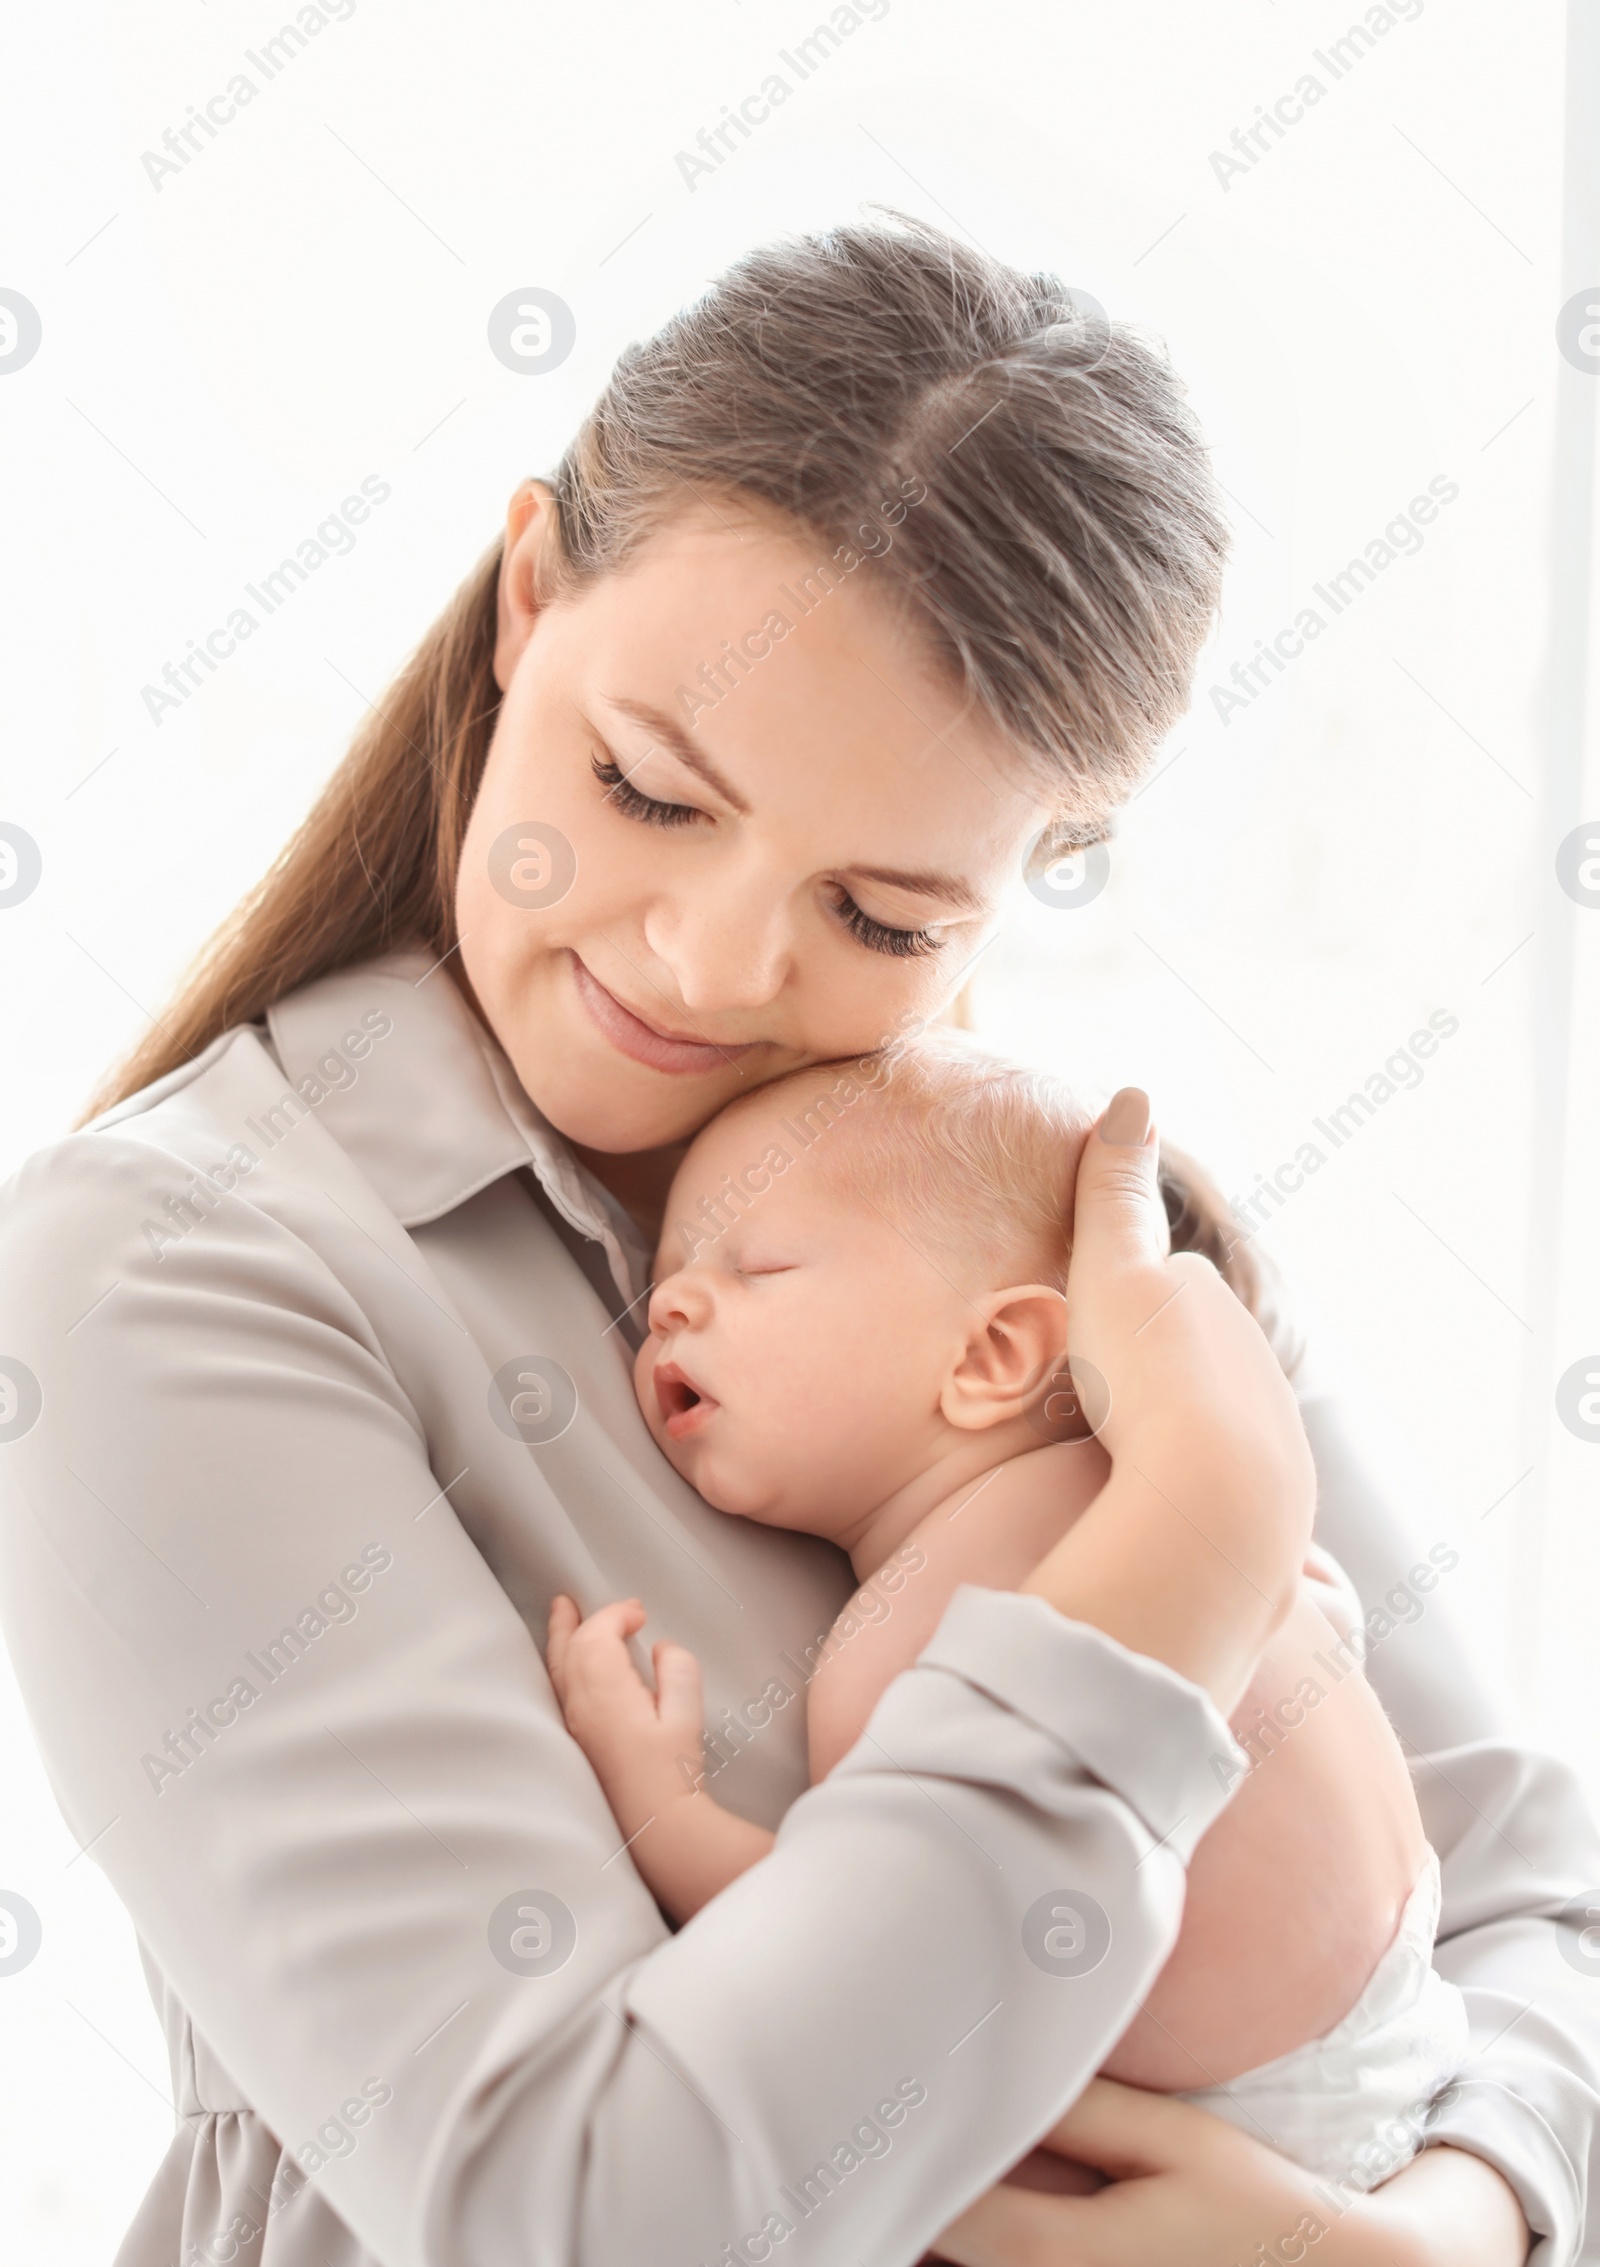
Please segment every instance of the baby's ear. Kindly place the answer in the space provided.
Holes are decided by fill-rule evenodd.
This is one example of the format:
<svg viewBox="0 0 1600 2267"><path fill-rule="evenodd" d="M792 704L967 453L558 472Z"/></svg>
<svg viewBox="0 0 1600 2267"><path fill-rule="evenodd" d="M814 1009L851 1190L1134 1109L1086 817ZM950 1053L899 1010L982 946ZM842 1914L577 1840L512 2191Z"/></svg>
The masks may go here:
<svg viewBox="0 0 1600 2267"><path fill-rule="evenodd" d="M1064 1361L1067 1339L1067 1307L1062 1293L1045 1285L1030 1284L989 1294L978 1306L963 1354L945 1383L939 1407L948 1422L962 1429L983 1430L1025 1413L1045 1378Z"/></svg>

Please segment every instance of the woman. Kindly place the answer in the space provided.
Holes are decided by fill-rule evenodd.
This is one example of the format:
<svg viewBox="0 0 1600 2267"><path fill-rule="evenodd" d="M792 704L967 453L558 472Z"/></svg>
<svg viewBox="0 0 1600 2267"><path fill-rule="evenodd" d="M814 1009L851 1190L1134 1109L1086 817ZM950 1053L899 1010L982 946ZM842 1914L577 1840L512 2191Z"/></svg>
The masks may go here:
<svg viewBox="0 0 1600 2267"><path fill-rule="evenodd" d="M504 530L279 863L81 1133L30 1162L5 1196L2 1337L38 1377L43 1414L6 1452L6 1631L65 1813L132 1912L171 2046L182 2124L118 2264L265 2259L278 2267L732 2259L911 2260L930 2242L973 2267L1273 2257L1494 2267L1578 2256L1600 2034L1551 1921L1595 1869L1587 1820L1557 1766L1495 1742L1437 1629L1393 1655L1400 1727L1428 1751L1421 1789L1447 1881L1442 1966L1467 1988L1482 2046L1422 2157L1368 2199L1315 2197L1297 2169L1197 2111L1088 2081L1174 1937L1185 1853L1218 1806L1217 1740L1278 1610L1230 1518L1289 1539L1310 1495L1232 1298L1200 1263L1165 1259L1141 1098L1122 1098L1082 1175L1073 1329L1115 1372L1109 1491L1018 1597L971 1591L842 1768L794 1807L775 1854L674 1938L644 1892L551 1696L535 1640L557 1589L590 1606L632 1592L704 1662L720 1799L774 1826L804 1787L803 1663L851 1586L827 1547L716 1518L655 1454L627 1385L655 1218L682 1143L730 1095L801 1063L862 1054L949 1001L1029 853L1095 838L1178 713L1215 607L1224 535L1202 449L1170 371L1133 337L1080 318L1064 293L911 224L843 230L753 256L620 366L551 482L518 489ZM1370 1592L1399 1554L1325 1411L1315 1409L1324 1538ZM1066 1986L1019 1957L1028 1911L1067 1885L1110 1919L1106 1958ZM1096 2196L992 2185L1075 2101L1054 2142L1117 2178ZM1180 1422L1195 1472L1180 1507L1145 1475ZM1128 1546L1170 1513L1171 1555Z"/></svg>

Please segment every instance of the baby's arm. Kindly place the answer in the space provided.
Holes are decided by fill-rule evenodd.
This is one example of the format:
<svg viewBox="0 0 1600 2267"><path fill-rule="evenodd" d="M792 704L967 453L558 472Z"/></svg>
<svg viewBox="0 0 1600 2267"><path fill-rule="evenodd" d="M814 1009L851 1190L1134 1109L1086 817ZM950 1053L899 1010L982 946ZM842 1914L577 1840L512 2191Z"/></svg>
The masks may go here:
<svg viewBox="0 0 1600 2267"><path fill-rule="evenodd" d="M552 1601L546 1664L569 1729L595 1769L636 1867L658 1903L680 1924L772 1848L773 1835L719 1806L703 1789L703 1703L699 1663L687 1649L663 1640L652 1648L657 1691L652 1693L635 1668L626 1643L648 1618L637 1598L610 1604L584 1619L570 1596Z"/></svg>
<svg viewBox="0 0 1600 2267"><path fill-rule="evenodd" d="M1015 1590L1094 1499L1105 1483L1111 1466L1093 1438L1030 1450L993 1469L929 1512L840 1612L807 1693L810 1774L813 1784L823 1778L860 1737L881 1694L900 1672L912 1666L932 1637L956 1589L963 1584Z"/></svg>
<svg viewBox="0 0 1600 2267"><path fill-rule="evenodd" d="M918 1524L904 1544L853 1596L836 1621L806 1694L811 1782L820 1781L860 1737L881 1694L901 1671L912 1666L936 1629L953 1593L961 1583L1008 1589L1019 1587L1047 1549L1078 1519L1103 1487L1110 1465L1096 1442L1089 1440L1034 1450L989 1474L970 1494L938 1507ZM1362 1618L1360 1602L1344 1572L1326 1552L1313 1545L1306 1556L1302 1593L1347 1641ZM1047 1488L1016 1486L1030 1472L1048 1471Z"/></svg>

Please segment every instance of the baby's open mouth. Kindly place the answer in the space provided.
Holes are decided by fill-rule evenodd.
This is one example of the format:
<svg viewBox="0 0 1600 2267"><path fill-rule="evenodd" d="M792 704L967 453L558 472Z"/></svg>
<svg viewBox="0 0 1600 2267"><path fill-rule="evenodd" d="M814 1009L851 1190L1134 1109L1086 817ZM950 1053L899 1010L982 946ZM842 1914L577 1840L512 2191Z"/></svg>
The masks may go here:
<svg viewBox="0 0 1600 2267"><path fill-rule="evenodd" d="M668 1436L676 1441L699 1429L718 1405L695 1385L675 1362L668 1361L656 1365L654 1372L655 1393Z"/></svg>

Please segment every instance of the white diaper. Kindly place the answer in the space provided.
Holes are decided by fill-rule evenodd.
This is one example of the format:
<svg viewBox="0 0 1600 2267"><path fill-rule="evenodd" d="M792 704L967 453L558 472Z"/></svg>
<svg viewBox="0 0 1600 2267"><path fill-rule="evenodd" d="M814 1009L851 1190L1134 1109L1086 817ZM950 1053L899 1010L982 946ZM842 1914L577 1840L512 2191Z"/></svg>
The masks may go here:
<svg viewBox="0 0 1600 2267"><path fill-rule="evenodd" d="M1397 1933L1351 2013L1321 2038L1228 2082L1180 2097L1233 2123L1323 2178L1363 2193L1389 2176L1418 2152L1428 2105L1457 2075L1468 2054L1468 2026L1463 1997L1431 1966L1441 1897L1438 1857L1432 1851L1408 1901Z"/></svg>

